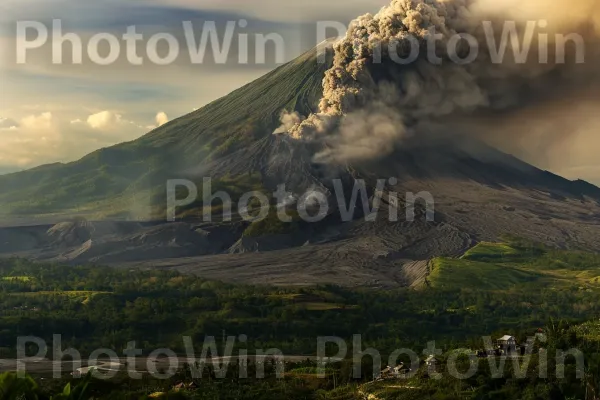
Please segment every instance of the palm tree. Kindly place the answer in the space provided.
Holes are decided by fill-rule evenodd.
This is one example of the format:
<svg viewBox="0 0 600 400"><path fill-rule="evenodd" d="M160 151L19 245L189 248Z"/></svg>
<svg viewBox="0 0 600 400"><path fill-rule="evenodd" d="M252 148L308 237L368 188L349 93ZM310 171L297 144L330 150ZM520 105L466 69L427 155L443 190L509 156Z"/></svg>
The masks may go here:
<svg viewBox="0 0 600 400"><path fill-rule="evenodd" d="M73 388L70 383L65 386L62 393L54 396L52 396L50 400L88 400L87 393L86 393L90 383L91 377L91 373L87 373L89 374L78 384Z"/></svg>
<svg viewBox="0 0 600 400"><path fill-rule="evenodd" d="M9 373L0 374L0 400L15 400L19 399L30 400L37 400L37 396L38 386L34 380L30 376L20 377L14 372L7 372Z"/></svg>

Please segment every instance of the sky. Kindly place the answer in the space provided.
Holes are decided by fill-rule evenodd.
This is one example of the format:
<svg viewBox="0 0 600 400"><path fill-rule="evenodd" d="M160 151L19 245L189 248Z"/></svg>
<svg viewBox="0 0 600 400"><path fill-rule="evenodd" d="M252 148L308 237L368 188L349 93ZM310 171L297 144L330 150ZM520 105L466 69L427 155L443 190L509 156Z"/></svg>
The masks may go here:
<svg viewBox="0 0 600 400"><path fill-rule="evenodd" d="M73 161L99 148L136 139L162 124L193 111L257 78L315 46L320 40L316 21L333 21L344 26L355 16L369 12L375 13L390 0L306 0L299 2L270 0L0 0L0 174L22 170L48 163ZM596 160L595 146L589 146L589 140L573 141L572 149L561 149L560 161L554 169L552 163L542 166L571 179L582 178L600 184L600 161ZM121 38L131 25L143 36L134 53L143 60L143 65L133 65L125 43L120 41L118 58L107 66L91 62L88 46L96 34L110 34ZM218 55L208 51L201 62L190 62L190 50L183 25L183 21L190 21L197 46L208 23L214 22L221 43L225 39L227 23L233 24L231 49L219 63L214 61ZM153 35L163 33L176 37L179 47L179 56L169 65L155 65L145 47ZM27 50L25 60L18 62L24 46L17 46L19 40L35 41L37 29L30 27L25 36L17 36L17 28L27 21L39 24L49 30L47 39L41 47ZM283 39L283 51L275 52L273 43L266 46L265 62L256 62L253 39L257 34L264 35L276 34ZM61 43L58 35L52 32L53 20L60 20L63 35L76 34L82 44L82 62L74 64L71 43ZM240 62L241 33L249 37L249 62ZM164 41L158 41L156 56L165 57L169 53ZM62 64L53 64L57 49L63 49ZM108 53L108 46L103 42L97 49L105 57ZM327 36L335 35L336 30L328 30ZM590 115L596 115L595 110L588 110Z"/></svg>
<svg viewBox="0 0 600 400"><path fill-rule="evenodd" d="M191 112L249 82L316 45L316 20L340 21L345 24L358 14L377 11L387 0L337 0L325 2L312 0L297 3L261 0L2 0L0 9L0 173L22 170L43 164L75 160L96 149L135 139L168 121ZM202 62L191 63L182 22L190 20L199 42L205 22L214 21L220 41L224 41L226 22L246 20L245 28L235 25L231 49L225 63L215 64L210 50ZM120 57L111 65L99 66L88 58L87 46L94 35L108 32L120 38L133 25L144 38L137 44L137 52L145 60L143 65L132 65L127 57L127 49L121 44ZM180 43L180 56L171 65L157 66L147 56L146 45L152 35L165 32L174 35ZM41 23L49 30L47 40L42 47L27 50L25 63L18 63L17 48L17 24L26 21ZM61 45L63 53L62 64L53 64L53 44L59 40L52 30L54 19L60 20L63 34L75 33L82 40L82 64L73 64L71 43ZM256 63L252 38L257 34L267 35L274 32L284 39L284 50L276 56L267 45L266 63ZM251 46L249 63L239 63L238 34L249 34ZM30 27L25 40L33 41L38 31ZM164 40L157 47L157 53L167 53ZM98 52L109 51L105 42Z"/></svg>

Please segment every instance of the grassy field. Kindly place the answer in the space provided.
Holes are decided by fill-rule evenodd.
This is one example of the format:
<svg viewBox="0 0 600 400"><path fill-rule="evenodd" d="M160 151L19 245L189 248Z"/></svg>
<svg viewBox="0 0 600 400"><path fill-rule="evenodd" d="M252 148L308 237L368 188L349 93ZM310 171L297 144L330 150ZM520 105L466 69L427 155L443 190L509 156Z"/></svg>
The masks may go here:
<svg viewBox="0 0 600 400"><path fill-rule="evenodd" d="M487 290L505 290L513 287L530 283L538 283L545 277L541 274L521 269L517 267L492 263L480 262L459 259L437 258L432 263L432 271L429 278L432 287L445 289L454 288L469 288Z"/></svg>
<svg viewBox="0 0 600 400"><path fill-rule="evenodd" d="M30 282L34 279L33 278L28 276L9 276L5 277L0 277L0 280L10 282L26 282L24 283Z"/></svg>
<svg viewBox="0 0 600 400"><path fill-rule="evenodd" d="M22 297L26 298L39 297L55 296L66 297L71 300L79 302L83 304L87 304L95 297L101 295L106 295L111 294L110 292L94 291L39 291L35 292L24 292L10 293L10 296L17 297Z"/></svg>
<svg viewBox="0 0 600 400"><path fill-rule="evenodd" d="M280 294L267 296L270 298L280 300L285 303L296 306L297 308L309 311L322 311L345 310L356 309L357 305L342 304L343 299L337 297L329 293L316 291L315 293L310 295L302 294Z"/></svg>
<svg viewBox="0 0 600 400"><path fill-rule="evenodd" d="M468 250L461 258L461 259L477 261L492 260L507 260L519 256L521 252L505 243L499 243L481 242L474 247Z"/></svg>
<svg viewBox="0 0 600 400"><path fill-rule="evenodd" d="M600 290L600 257L594 254L575 251L544 249L538 246L508 241L501 243L482 242L469 250L460 258L437 258L432 261L432 270L428 280L431 287L447 289L479 289L497 291L549 288L560 290Z"/></svg>

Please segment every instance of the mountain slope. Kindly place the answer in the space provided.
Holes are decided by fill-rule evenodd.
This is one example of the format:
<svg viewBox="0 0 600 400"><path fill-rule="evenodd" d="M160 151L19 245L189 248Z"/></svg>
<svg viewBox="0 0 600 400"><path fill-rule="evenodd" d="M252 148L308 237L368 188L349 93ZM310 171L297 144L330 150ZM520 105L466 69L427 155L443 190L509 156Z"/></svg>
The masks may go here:
<svg viewBox="0 0 600 400"><path fill-rule="evenodd" d="M485 185L500 187L506 185L551 192L558 196L580 198L585 195L600 199L600 189L583 181L572 182L538 169L486 146L466 140L457 147L455 139L415 140L405 143L384 161L353 167L351 174L345 166L320 168L312 163L311 156L314 152L271 134L280 123L279 117L282 110L295 111L305 115L315 110L322 93L322 78L330 63L318 64L316 55L322 52L332 53L331 43L325 43L259 79L200 109L160 127L137 140L97 151L73 163L48 165L0 177L0 216L14 215L39 216L43 214L63 216L81 215L97 219L111 218L164 219L165 189L166 179L186 178L201 181L202 177L210 175L217 179L229 178L223 185L232 191L232 176L234 195L249 189L274 189L280 182L300 191L313 186L324 186L322 177L394 176L405 180L450 178L464 180L475 180Z"/></svg>
<svg viewBox="0 0 600 400"><path fill-rule="evenodd" d="M27 215L76 213L100 217L126 217L139 211L140 217L148 217L148 210L135 210L143 207L147 208L160 200L155 199L156 194L164 192L166 179L179 178L180 172L211 160L226 156L265 137L270 136L279 123L279 115L283 109L293 110L306 114L314 110L322 94L321 82L328 65L316 63L317 51L331 51L329 47L311 51L259 79L200 109L160 127L137 140L96 151L76 162L65 164L58 163L0 177L0 214Z"/></svg>
<svg viewBox="0 0 600 400"><path fill-rule="evenodd" d="M0 229L0 254L66 262L107 264L119 266L175 268L215 279L287 285L329 283L357 286L418 286L425 282L433 257L457 257L480 241L498 242L506 233L556 247L600 251L600 189L583 181L571 181L542 170L473 139L444 131L405 139L388 156L365 163L315 165L313 155L329 144L304 143L271 132L280 125L279 114L285 109L308 114L320 98L322 77L327 65L317 63L315 50L193 113L166 124L138 140L95 152L74 163L48 165L24 172L0 177L2 211L14 215L45 215L43 227ZM234 201L247 191L260 190L267 194L283 183L297 197L307 191L318 190L328 195L330 207L328 217L318 224L294 223L294 229L252 226L252 235L246 235L248 224L236 217L232 223L205 223L196 219L199 201L180 212L189 217L179 225L165 224L165 188L167 179L191 179L200 184L204 176L213 176L212 191L226 190ZM355 180L365 180L372 205L378 179L386 181L377 220L367 222L359 204L352 220L340 219L339 207L347 207ZM109 220L107 225L95 222L85 225L89 232L76 240L56 242L50 233L73 224L52 225L74 215ZM418 202L414 221L410 219L409 193L420 193L433 198L434 220L426 220L425 204ZM152 224L131 223L111 225L110 220L155 218ZM398 198L397 218L390 218L394 196ZM335 190L334 178L341 178L342 192ZM213 204L216 213L220 204Z"/></svg>

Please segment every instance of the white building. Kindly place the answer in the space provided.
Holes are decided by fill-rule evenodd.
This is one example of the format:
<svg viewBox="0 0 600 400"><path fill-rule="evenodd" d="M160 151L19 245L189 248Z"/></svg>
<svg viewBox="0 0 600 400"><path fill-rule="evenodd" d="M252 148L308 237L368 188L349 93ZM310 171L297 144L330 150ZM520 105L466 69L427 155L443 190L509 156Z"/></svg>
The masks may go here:
<svg viewBox="0 0 600 400"><path fill-rule="evenodd" d="M504 335L504 336L498 339L497 342L498 347L506 353L515 353L517 345L516 338L513 336L508 335Z"/></svg>

